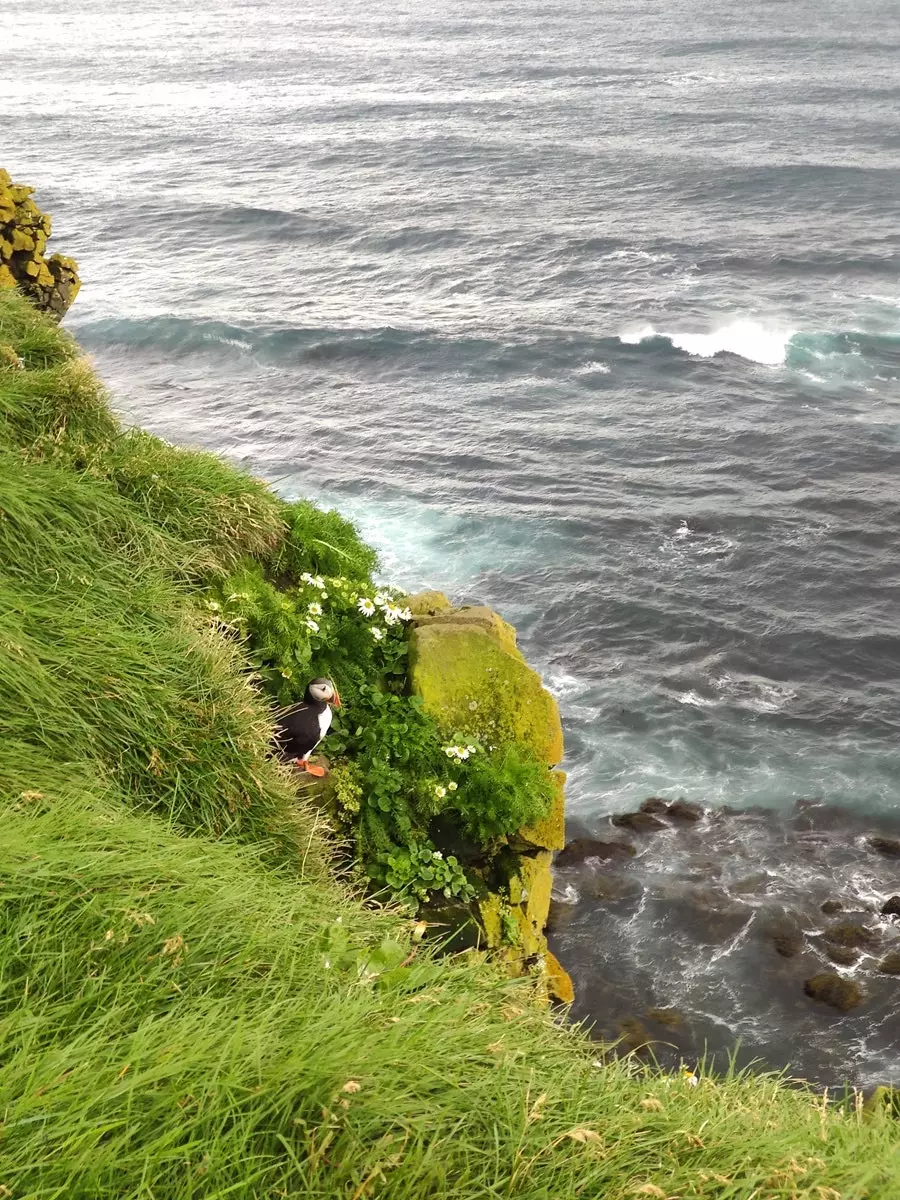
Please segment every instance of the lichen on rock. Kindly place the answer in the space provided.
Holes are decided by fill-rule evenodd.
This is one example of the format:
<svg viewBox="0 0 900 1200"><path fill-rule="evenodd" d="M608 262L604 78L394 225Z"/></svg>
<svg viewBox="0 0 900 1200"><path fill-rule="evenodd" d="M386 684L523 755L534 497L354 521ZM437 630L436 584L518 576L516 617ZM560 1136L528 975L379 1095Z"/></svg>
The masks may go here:
<svg viewBox="0 0 900 1200"><path fill-rule="evenodd" d="M77 264L73 259L59 254L44 257L51 226L51 218L41 211L32 198L34 189L13 183L8 171L0 168L0 287L19 287L34 305L60 319L72 304L80 287Z"/></svg>

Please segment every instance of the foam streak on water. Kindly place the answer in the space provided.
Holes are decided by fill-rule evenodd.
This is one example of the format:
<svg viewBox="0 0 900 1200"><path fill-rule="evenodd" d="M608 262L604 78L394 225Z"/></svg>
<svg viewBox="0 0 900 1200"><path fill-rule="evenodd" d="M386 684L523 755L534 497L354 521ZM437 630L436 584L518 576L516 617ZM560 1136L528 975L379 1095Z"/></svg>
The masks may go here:
<svg viewBox="0 0 900 1200"><path fill-rule="evenodd" d="M900 166L896 123L900 37L894 0L864 0L851 22L844 7L805 1L758 10L738 0L706 6L683 0L461 2L445 9L379 0L214 6L188 0L45 0L39 56L24 25L5 32L15 72L2 75L6 167L38 188L66 248L80 259L85 286L70 320L129 415L170 438L224 450L288 490L325 498L356 516L400 581L431 584L496 605L518 625L525 650L556 682L567 723L571 812L590 824L655 792L788 814L797 798L820 797L865 815L896 810L900 775L900 510L900 240L896 211ZM586 942L577 969L595 969Z"/></svg>

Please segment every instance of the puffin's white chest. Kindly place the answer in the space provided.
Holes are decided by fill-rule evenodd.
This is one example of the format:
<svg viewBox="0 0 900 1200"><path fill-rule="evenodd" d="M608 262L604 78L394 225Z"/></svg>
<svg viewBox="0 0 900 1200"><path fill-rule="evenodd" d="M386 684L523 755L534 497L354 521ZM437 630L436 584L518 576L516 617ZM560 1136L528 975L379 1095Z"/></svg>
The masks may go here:
<svg viewBox="0 0 900 1200"><path fill-rule="evenodd" d="M333 714L331 706L327 705L324 709L318 716L320 740L325 737L332 723Z"/></svg>

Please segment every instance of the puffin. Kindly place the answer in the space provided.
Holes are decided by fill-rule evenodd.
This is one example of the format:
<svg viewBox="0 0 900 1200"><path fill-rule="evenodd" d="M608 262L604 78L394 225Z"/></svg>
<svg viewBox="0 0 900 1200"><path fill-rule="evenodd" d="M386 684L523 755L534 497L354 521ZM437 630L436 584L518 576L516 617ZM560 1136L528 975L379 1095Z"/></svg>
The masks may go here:
<svg viewBox="0 0 900 1200"><path fill-rule="evenodd" d="M299 768L316 777L322 777L327 773L323 767L308 763L309 756L322 740L331 726L333 716L332 707L341 708L340 697L332 681L322 676L310 681L306 688L303 701L289 708L279 715L276 721L274 738L279 751L283 757L295 761Z"/></svg>

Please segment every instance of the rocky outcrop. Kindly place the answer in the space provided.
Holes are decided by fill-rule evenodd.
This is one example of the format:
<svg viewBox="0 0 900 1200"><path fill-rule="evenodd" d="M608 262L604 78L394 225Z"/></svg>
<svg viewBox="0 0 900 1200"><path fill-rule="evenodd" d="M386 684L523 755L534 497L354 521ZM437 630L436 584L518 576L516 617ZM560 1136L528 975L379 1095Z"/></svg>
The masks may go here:
<svg viewBox="0 0 900 1200"><path fill-rule="evenodd" d="M77 265L73 259L57 254L44 257L51 230L51 218L40 210L32 198L34 189L13 183L8 172L0 168L0 287L19 287L37 307L61 319L74 300L80 287Z"/></svg>
<svg viewBox="0 0 900 1200"><path fill-rule="evenodd" d="M468 736L492 748L515 744L525 746L552 771L555 786L551 807L544 818L508 837L504 846L487 851L477 870L490 883L471 909L486 944L507 960L513 973L522 973L539 964L547 994L565 1004L573 1000L571 980L547 948L545 932L550 905L552 853L565 845L565 773L555 769L563 755L562 728L557 704L517 648L515 629L484 605L453 608L445 595L431 591L410 597L407 603L414 617L410 641L410 687L449 736Z"/></svg>
<svg viewBox="0 0 900 1200"><path fill-rule="evenodd" d="M554 768L564 756L561 722L556 702L516 647L514 630L488 608L472 607L415 616L410 641L410 678L413 692L421 697L425 708L449 732L475 737L488 744L501 745L516 742L529 746L539 760Z"/></svg>

